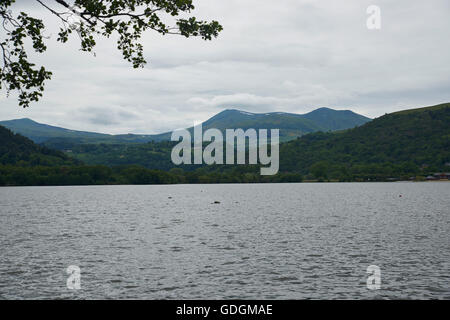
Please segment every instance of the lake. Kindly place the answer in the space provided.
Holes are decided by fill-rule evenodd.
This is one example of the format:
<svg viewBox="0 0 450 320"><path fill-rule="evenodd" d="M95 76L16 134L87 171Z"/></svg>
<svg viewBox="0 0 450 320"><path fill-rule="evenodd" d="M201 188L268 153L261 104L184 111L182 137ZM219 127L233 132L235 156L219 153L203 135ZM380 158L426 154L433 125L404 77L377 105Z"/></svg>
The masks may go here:
<svg viewBox="0 0 450 320"><path fill-rule="evenodd" d="M420 183L399 182L395 183L327 183L212 185L128 186L48 187L0 187L0 299L311 299L450 299L450 182ZM81 271L81 290L69 290L66 285L68 275L65 270L71 265L79 266ZM367 268L372 264L381 269L381 289L372 291L367 288Z"/></svg>

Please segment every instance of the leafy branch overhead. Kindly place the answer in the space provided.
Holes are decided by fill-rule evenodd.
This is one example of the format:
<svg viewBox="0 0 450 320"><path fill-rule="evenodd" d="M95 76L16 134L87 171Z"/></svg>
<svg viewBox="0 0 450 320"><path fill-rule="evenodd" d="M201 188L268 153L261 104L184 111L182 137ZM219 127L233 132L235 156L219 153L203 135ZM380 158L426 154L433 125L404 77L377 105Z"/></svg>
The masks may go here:
<svg viewBox="0 0 450 320"><path fill-rule="evenodd" d="M57 41L63 43L67 42L72 34L79 37L81 51L92 52L96 44L96 36L109 38L113 35L117 36L117 47L122 52L123 58L131 63L135 69L146 65L141 38L144 32L150 29L163 35L174 34L186 37L200 37L205 40L211 40L222 31L222 26L216 21L201 21L194 17L180 18L180 14L188 14L194 9L193 0L35 0L35 3L52 13L61 23ZM13 8L15 0L1 0L0 5L1 25L0 51L2 60L0 64L0 89L5 89L8 94L12 91L18 91L19 106L28 107L32 101L38 101L44 90L44 82L51 78L52 73L43 66L38 67L29 60L27 50L33 50L38 53L46 52L45 38L43 34L45 27L44 22L25 13L13 14ZM173 20L171 26L166 20Z"/></svg>

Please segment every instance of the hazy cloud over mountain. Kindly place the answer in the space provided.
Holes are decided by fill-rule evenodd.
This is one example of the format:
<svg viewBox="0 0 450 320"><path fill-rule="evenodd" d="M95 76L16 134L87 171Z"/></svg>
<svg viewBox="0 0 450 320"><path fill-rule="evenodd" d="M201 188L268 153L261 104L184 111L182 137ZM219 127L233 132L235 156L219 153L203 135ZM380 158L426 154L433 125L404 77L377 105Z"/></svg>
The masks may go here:
<svg viewBox="0 0 450 320"><path fill-rule="evenodd" d="M450 101L450 19L450 2L446 0L422 1L418 0L376 1L355 0L343 1L282 0L276 1L246 0L197 0L195 15L205 19L217 19L223 24L224 30L219 38L210 42L173 36L162 37L148 32L144 40L148 64L145 69L135 70L122 59L113 42L101 40L96 50L96 56L80 52L75 38L66 46L56 42L58 21L33 1L20 1L14 8L31 10L48 23L48 52L35 58L35 62L45 64L53 73L53 79L48 82L44 98L29 109L20 109L13 95L7 99L2 91L0 114L0 120L28 117L40 122L76 129L112 133L157 133L175 128L191 126L195 120L205 120L222 109L232 107L254 112L280 111L304 113L323 106L339 109L349 109L370 117L375 117L392 111ZM367 7L372 4L380 5L382 17L382 30L368 30L366 26Z"/></svg>

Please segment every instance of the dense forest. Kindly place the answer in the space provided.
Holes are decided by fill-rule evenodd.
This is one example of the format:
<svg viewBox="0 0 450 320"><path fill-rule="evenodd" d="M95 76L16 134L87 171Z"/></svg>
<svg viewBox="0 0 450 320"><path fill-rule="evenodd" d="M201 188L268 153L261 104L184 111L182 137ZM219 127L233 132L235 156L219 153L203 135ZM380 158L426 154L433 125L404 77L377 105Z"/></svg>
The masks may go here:
<svg viewBox="0 0 450 320"><path fill-rule="evenodd" d="M37 145L32 141L1 126L0 127L0 165L15 165L20 167L27 166L46 166L71 165L80 164L80 161L73 159L59 151L50 149L44 146Z"/></svg>
<svg viewBox="0 0 450 320"><path fill-rule="evenodd" d="M54 150L36 144L30 140L5 128L0 126L0 186L11 185L21 186L34 185L40 186L49 185L135 184L164 184L187 183L229 183L252 182L276 182L301 181L302 177L295 174L285 173L268 177L260 177L258 166L219 166L203 167L185 166L186 171L173 165L170 160L170 152L174 143L170 142L155 143L151 142L147 145L163 150L156 159L160 165L171 170L153 170L137 165L86 165L82 161L74 159L59 151ZM87 149L91 147L97 152L102 153L102 145L86 145ZM135 146L130 144L130 148Z"/></svg>
<svg viewBox="0 0 450 320"><path fill-rule="evenodd" d="M78 185L101 184L162 184L185 183L251 183L317 181L386 181L412 179L417 180L424 180L427 175L437 172L450 171L450 103L432 107L410 110L388 114L355 128L337 132L318 132L305 135L295 140L283 143L280 147L280 172L273 176L261 176L258 165L239 165L187 166L177 167L170 161L170 154L175 142L151 142L143 144L72 144L65 154L37 144L26 138L13 133L6 128L0 127L0 185Z"/></svg>
<svg viewBox="0 0 450 320"><path fill-rule="evenodd" d="M423 176L438 171L450 171L448 165L450 161L450 103L432 107L402 111L383 116L356 128L334 133L315 133L306 135L296 140L280 145L280 165L283 171L296 172L312 175L316 178L327 179L350 180L361 179L382 180L390 178L404 179L410 176Z"/></svg>

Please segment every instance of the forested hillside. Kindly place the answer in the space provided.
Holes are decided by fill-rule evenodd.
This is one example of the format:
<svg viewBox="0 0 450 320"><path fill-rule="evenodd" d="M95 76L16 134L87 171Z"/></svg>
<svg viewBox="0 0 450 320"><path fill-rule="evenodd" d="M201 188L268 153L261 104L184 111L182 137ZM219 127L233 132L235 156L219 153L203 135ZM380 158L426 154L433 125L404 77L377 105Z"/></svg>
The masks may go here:
<svg viewBox="0 0 450 320"><path fill-rule="evenodd" d="M176 142L152 142L144 144L118 145L111 144L73 145L73 149L65 155L60 152L36 145L31 141L0 126L0 185L59 185L82 184L150 184L173 183L239 183L262 182L298 182L303 180L334 181L383 181L411 179L422 180L428 175L437 172L450 172L450 103L432 107L410 110L388 114L356 128L337 132L322 132L307 134L295 140L280 144L280 172L274 176L261 176L258 165L251 166L243 165L188 166L176 167L171 161L170 153ZM67 155L76 156L79 160L73 160Z"/></svg>
<svg viewBox="0 0 450 320"><path fill-rule="evenodd" d="M46 166L69 165L80 163L72 159L60 151L53 150L36 144L29 139L14 133L0 125L0 164L4 165L8 164L12 164L20 166L29 166L42 165Z"/></svg>
<svg viewBox="0 0 450 320"><path fill-rule="evenodd" d="M386 115L376 119L360 127L336 133L314 133L306 135L294 141L287 142L281 146L280 152L281 168L285 171L295 171L304 174L312 173L315 177L349 179L357 175L373 178L391 176L395 177L407 175L415 175L433 171L450 169L447 165L450 161L450 103L432 107L409 110Z"/></svg>

